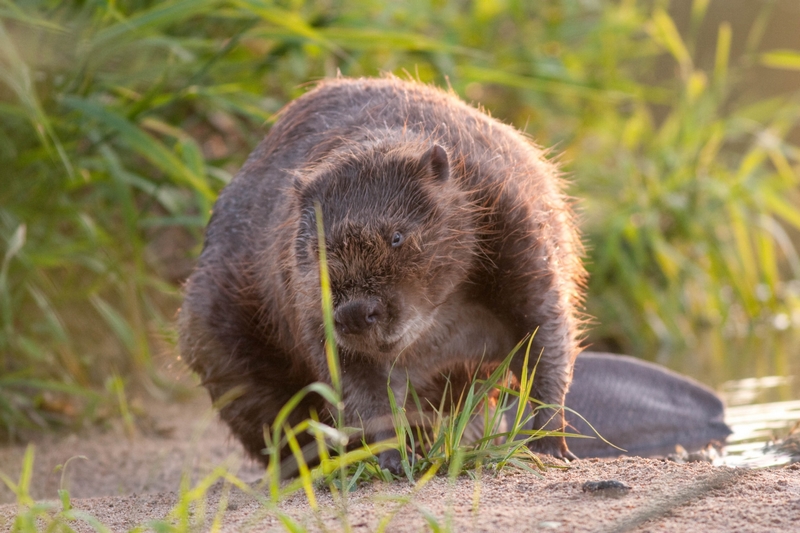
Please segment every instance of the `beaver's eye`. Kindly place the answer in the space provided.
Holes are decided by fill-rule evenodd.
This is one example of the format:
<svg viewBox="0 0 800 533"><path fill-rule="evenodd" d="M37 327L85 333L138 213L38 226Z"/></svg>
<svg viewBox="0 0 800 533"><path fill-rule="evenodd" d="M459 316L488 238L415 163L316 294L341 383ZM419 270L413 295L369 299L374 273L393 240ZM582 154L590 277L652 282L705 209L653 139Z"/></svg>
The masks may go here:
<svg viewBox="0 0 800 533"><path fill-rule="evenodd" d="M395 232L392 237L391 240L391 245L394 249L395 248L399 247L404 242L404 238L403 234L399 232Z"/></svg>

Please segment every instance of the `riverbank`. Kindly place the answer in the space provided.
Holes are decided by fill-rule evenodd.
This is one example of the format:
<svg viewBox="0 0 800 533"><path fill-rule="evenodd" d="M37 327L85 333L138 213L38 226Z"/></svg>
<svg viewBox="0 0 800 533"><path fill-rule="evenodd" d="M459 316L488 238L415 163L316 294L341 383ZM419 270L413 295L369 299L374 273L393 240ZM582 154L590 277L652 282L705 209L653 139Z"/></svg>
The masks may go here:
<svg viewBox="0 0 800 533"><path fill-rule="evenodd" d="M349 495L345 514L326 488L315 492L319 511L312 514L308 496L301 491L283 502L277 507L308 530L347 530L376 531L383 525L386 531L416 531L444 528L454 531L541 530L564 531L796 531L800 508L800 465L754 470L714 467L705 463L678 464L654 459L622 458L613 460L590 459L573 462L568 469L551 468L539 475L517 471L458 478L436 477L420 488L405 482L364 484ZM199 394L189 402L147 405L148 416L139 421L133 434L120 423L71 435L45 435L35 440L35 457L29 494L36 500L56 500L63 473L56 468L72 457L63 479L63 487L69 490L73 506L90 514L113 531L124 531L151 521L168 518L178 499L177 492L184 474L193 485L223 462L233 468L238 477L255 489L246 492L217 483L206 492L208 524L221 506L221 531L282 530L281 524L259 496L260 467L243 459L239 447L211 412L205 396ZM26 446L0 447L0 470L14 480L18 480ZM0 490L0 531L9 529L17 512L14 494L4 486ZM587 481L616 480L631 488L626 490L586 492L583 487ZM196 506L191 519L201 521L202 509ZM73 523L76 530L94 531L91 527Z"/></svg>

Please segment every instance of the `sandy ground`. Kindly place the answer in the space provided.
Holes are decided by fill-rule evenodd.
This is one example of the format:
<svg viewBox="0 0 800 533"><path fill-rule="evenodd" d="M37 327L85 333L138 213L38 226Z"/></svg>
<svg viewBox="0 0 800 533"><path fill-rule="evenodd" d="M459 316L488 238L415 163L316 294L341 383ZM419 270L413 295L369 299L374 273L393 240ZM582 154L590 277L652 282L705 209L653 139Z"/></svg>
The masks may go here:
<svg viewBox="0 0 800 533"><path fill-rule="evenodd" d="M311 530L344 530L363 531L423 531L448 526L454 531L660 531L745 532L800 531L800 464L762 470L739 470L698 463L683 465L651 459L625 458L613 460L584 460L573 462L568 470L550 469L540 476L519 472L481 475L478 479L461 478L454 482L439 476L417 490L407 482L363 485L349 495L346 514L326 489L316 493L320 511L312 512L306 494L297 494L280 504L278 508ZM231 440L226 429L210 414L208 401L200 394L188 403L147 405L152 417L131 437L121 426L94 430L78 435L47 435L35 440L36 454L31 493L37 500L56 499L62 473L53 470L72 456L86 456L69 462L65 479L75 507L93 515L113 531L125 531L150 520L166 518L176 503L181 476L187 474L193 483L224 461L233 465L240 478L256 486L261 470L242 458L238 444ZM221 507L221 531L284 531L278 519L255 496L217 483L208 492L208 522ZM14 479L18 479L25 446L0 447L0 471ZM9 530L17 511L12 492L0 485L0 531ZM585 481L617 480L632 488L620 495L582 491ZM194 508L193 520L201 520L202 508ZM87 525L75 524L76 530L93 530Z"/></svg>

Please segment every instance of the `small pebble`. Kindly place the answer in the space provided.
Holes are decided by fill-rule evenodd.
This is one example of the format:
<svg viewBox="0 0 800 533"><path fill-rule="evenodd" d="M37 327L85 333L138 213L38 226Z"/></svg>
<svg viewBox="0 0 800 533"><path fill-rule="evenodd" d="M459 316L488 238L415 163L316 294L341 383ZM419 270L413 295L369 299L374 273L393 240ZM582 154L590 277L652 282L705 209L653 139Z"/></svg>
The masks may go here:
<svg viewBox="0 0 800 533"><path fill-rule="evenodd" d="M603 497L618 498L627 495L631 489L631 487L617 480L602 480L600 481L588 481L583 484L582 487L583 492L588 492L594 496Z"/></svg>

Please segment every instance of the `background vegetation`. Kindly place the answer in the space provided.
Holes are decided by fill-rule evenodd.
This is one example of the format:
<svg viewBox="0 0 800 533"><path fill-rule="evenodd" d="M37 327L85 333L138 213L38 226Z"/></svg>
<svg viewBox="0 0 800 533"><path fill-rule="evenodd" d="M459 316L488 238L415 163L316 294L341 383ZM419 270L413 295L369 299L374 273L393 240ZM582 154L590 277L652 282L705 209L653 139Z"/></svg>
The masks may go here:
<svg viewBox="0 0 800 533"><path fill-rule="evenodd" d="M0 1L0 428L12 434L21 427L100 416L110 409L106 397L119 398L130 376L147 385L159 384L158 353L172 353L172 319L216 195L267 130L280 106L305 92L307 82L333 75L372 76L388 71L445 86L530 133L540 145L554 146L581 207L591 275L587 312L597 318L589 339L598 346L651 357L705 344L706 332L714 333L709 358L719 367L724 343L760 332L791 329L800 323L800 281L798 188L800 173L800 45L796 38L800 9L794 0L755 1L457 0L338 0Z"/></svg>

